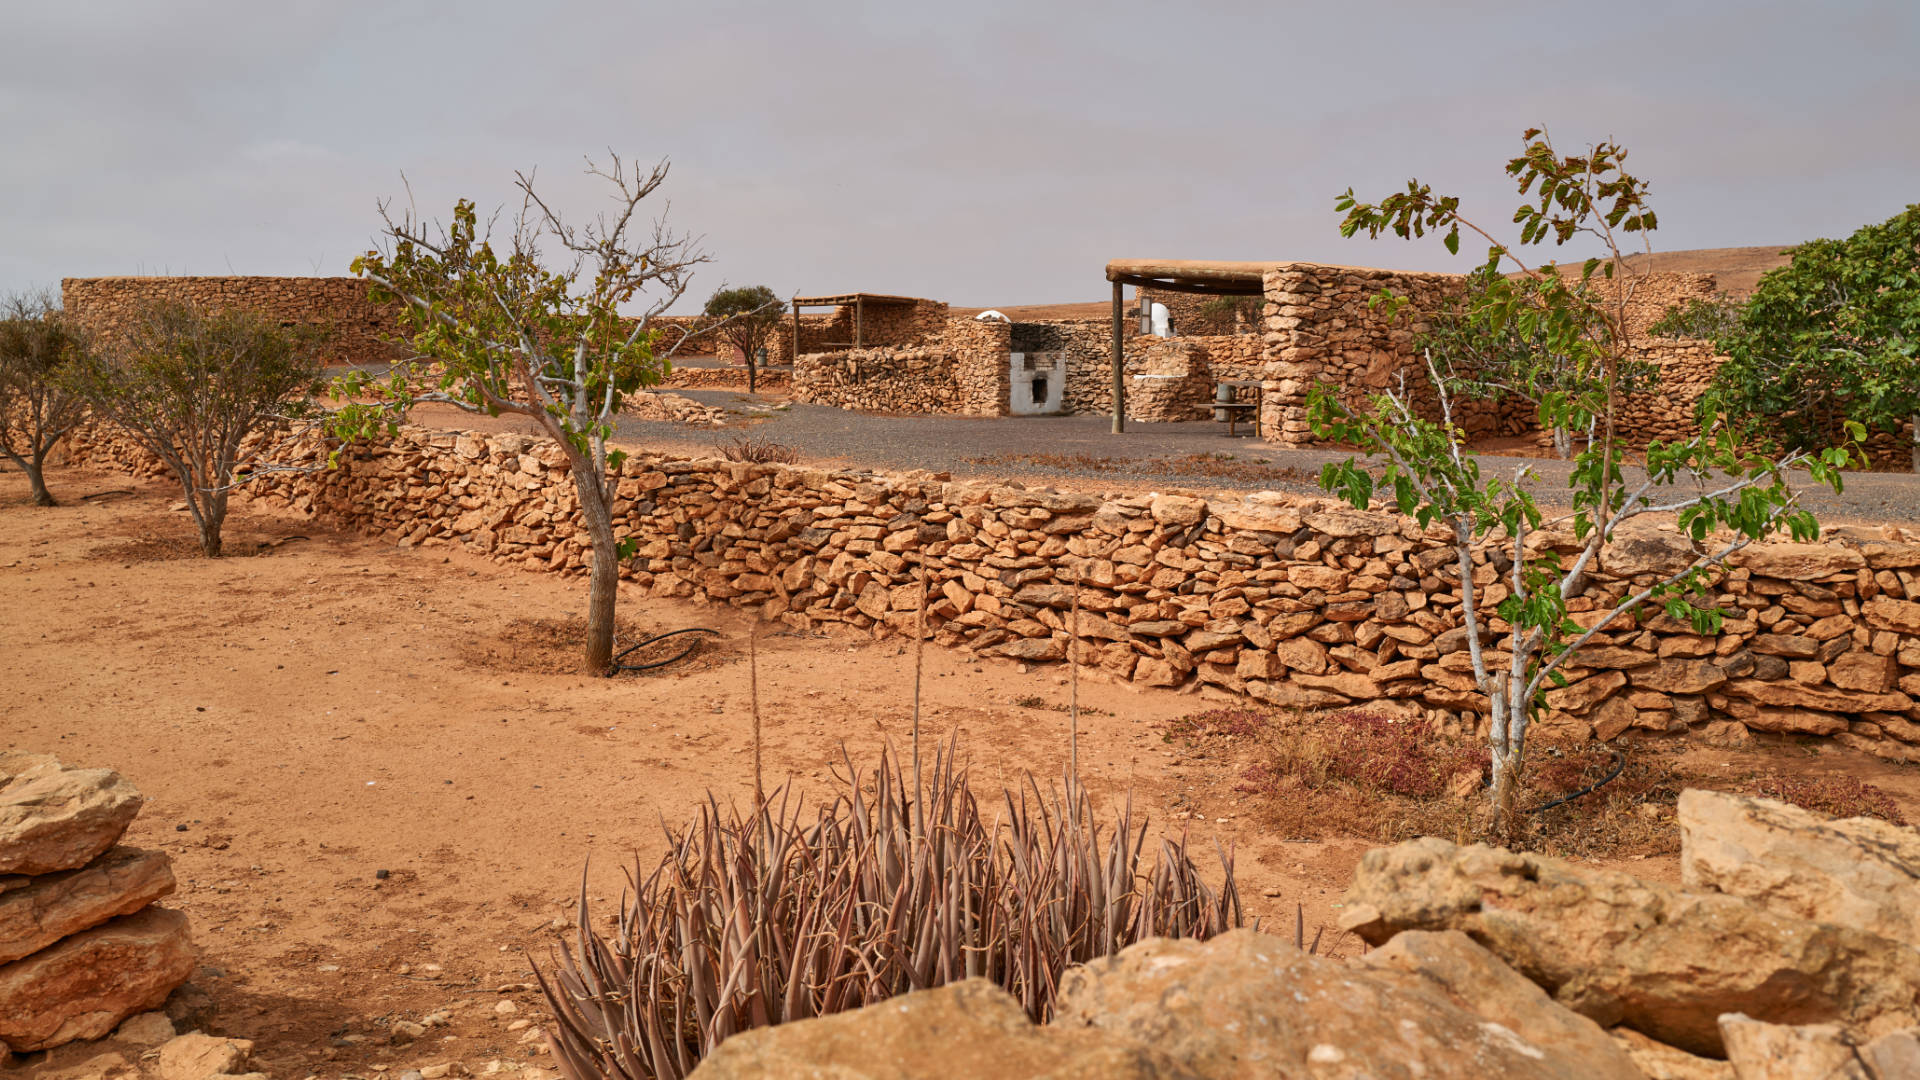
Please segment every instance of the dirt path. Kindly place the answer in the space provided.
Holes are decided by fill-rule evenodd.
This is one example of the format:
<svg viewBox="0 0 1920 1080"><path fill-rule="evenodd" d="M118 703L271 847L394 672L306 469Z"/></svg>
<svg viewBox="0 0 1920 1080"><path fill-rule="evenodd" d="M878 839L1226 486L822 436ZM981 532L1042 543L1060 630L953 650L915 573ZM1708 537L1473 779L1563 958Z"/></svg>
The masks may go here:
<svg viewBox="0 0 1920 1080"><path fill-rule="evenodd" d="M510 570L445 549L404 550L240 506L227 529L230 552L298 535L258 557L196 558L175 492L115 475L60 470L49 479L65 507L29 508L19 473L0 473L0 646L12 675L0 688L0 749L54 752L72 763L121 769L149 798L128 842L172 852L182 887L167 903L189 913L206 965L195 980L217 1000L217 1030L259 1041L258 1057L272 1076L340 1075L459 1062L476 1071L493 1059L543 1064L508 1026L542 1014L526 957L544 960L590 858L589 896L617 901L626 866L658 857L661 822L681 823L710 788L723 799L747 796L751 786L745 623L734 611L623 595L623 613L647 628L710 625L727 635L719 647L667 674L606 680L571 674L571 654L542 648L518 664L502 638L520 620L561 620L582 610L585 583ZM882 738L906 738L912 661L901 645L857 638L771 635L759 644L769 779L792 775L816 791L844 742L857 761L870 761ZM1067 744L1062 676L928 648L924 683L928 728L957 730L981 785L1059 773ZM1084 682L1083 768L1094 790L1110 798L1131 781L1158 826L1175 821L1170 804L1192 777L1161 740L1159 724L1202 706L1198 698ZM1241 881L1256 913L1292 919L1295 900L1306 904L1309 927L1329 921L1361 844L1295 845L1244 835L1224 803L1193 827L1203 852L1214 835L1241 842ZM386 1046L386 1022L449 1010L451 1022L409 1047ZM98 1051L79 1045L30 1064L53 1074ZM110 488L136 493L82 501Z"/></svg>

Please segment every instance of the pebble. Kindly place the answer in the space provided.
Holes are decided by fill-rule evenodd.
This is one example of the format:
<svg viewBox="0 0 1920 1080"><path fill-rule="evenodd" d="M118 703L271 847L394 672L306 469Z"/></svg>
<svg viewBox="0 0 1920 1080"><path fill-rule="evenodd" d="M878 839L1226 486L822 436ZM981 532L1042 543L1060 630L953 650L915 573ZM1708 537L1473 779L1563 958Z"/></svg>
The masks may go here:
<svg viewBox="0 0 1920 1080"><path fill-rule="evenodd" d="M496 1014L503 1016L511 1015L517 1012L517 1006L512 1000L501 1000L495 1007Z"/></svg>
<svg viewBox="0 0 1920 1080"><path fill-rule="evenodd" d="M424 1074L422 1070L408 1070L400 1074L399 1080L424 1080Z"/></svg>
<svg viewBox="0 0 1920 1080"><path fill-rule="evenodd" d="M390 876L390 870L382 868L384 869L377 869L374 876L378 880L387 880Z"/></svg>
<svg viewBox="0 0 1920 1080"><path fill-rule="evenodd" d="M450 1066L446 1064L439 1064L424 1067L418 1071L423 1080L441 1080L450 1074Z"/></svg>
<svg viewBox="0 0 1920 1080"><path fill-rule="evenodd" d="M532 1025L532 1020L523 1018L514 1021L507 1026L509 1032L524 1030Z"/></svg>

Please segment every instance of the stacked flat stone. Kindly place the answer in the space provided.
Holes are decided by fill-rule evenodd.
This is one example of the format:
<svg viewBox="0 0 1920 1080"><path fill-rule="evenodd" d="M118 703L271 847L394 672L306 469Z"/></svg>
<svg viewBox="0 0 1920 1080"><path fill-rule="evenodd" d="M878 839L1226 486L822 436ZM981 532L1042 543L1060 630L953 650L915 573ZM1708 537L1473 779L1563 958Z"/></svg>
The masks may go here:
<svg viewBox="0 0 1920 1080"><path fill-rule="evenodd" d="M140 808L143 797L123 778L109 769L73 769L46 755L0 754L0 1043L21 1054L106 1035L129 1016L159 1007L190 974L197 959L183 914L151 905L175 889L168 855L117 844Z"/></svg>
<svg viewBox="0 0 1920 1080"><path fill-rule="evenodd" d="M890 475L636 454L624 463L612 509L616 530L639 544L621 575L662 595L728 603L801 627L839 627L880 635L912 632L922 565L933 595L928 620L936 643L985 655L1048 663L1068 656L1074 584L1080 585L1079 659L1116 679L1169 688L1201 683L1216 691L1281 706L1336 708L1359 704L1413 711L1448 729L1478 728L1487 705L1471 675L1456 554L1443 533L1396 514L1270 492L1214 500L1175 494L1115 497L953 481L929 474ZM1595 635L1547 701L1546 733L1564 738L1615 737L1630 729L1740 737L1750 730L1828 736L1891 759L1920 760L1920 546L1908 530L1838 526L1815 545L1762 544L1743 549L1710 586L1711 598L1731 613L1720 636L1704 637L1659 613L1613 623ZM256 497L405 545L454 546L532 570L584 574L591 558L559 447L527 436L404 429L394 441L350 449L339 468L277 474L246 490ZM1670 530L1623 535L1603 553L1589 594L1571 600L1574 620L1591 626L1614 601L1692 562L1693 544ZM153 465L137 448L103 430L76 441L80 457L136 471ZM1506 594L1497 551L1481 550L1470 570L1484 618ZM1540 531L1535 550L1574 550L1572 537ZM323 465L328 446L312 442L290 461Z"/></svg>

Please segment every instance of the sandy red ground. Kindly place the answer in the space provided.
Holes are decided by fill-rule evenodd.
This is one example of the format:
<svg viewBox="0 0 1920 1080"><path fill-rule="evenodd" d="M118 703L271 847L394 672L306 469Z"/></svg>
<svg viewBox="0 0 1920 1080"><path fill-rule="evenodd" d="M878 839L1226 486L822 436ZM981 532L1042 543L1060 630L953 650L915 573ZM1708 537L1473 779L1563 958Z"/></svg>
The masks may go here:
<svg viewBox="0 0 1920 1080"><path fill-rule="evenodd" d="M263 1067L274 1076L338 1075L366 1068L529 1058L508 1023L542 1014L527 957L544 962L590 858L589 896L615 901L631 860L658 857L662 822L683 822L710 789L726 800L751 793L746 619L731 610L622 594L622 614L650 627L712 626L727 635L721 646L667 674L604 679L517 670L507 638L516 619L560 619L583 610L584 582L509 570L448 549L407 550L239 505L227 528L230 551L300 534L259 557L196 558L175 490L114 475L61 469L49 479L63 507L30 508L20 475L0 472L0 642L11 676L0 688L0 749L53 752L73 764L121 769L149 799L127 842L172 852L181 889L166 902L190 914L223 1033L256 1039ZM817 791L843 747L869 763L883 738L905 739L911 707L911 655L900 643L773 633L758 644L767 774ZM1059 775L1068 744L1064 713L1012 704L1029 695L1064 704L1063 676L931 648L924 654L926 730L958 734L980 785ZM1108 799L1131 783L1159 826L1185 776L1158 733L1161 722L1203 706L1198 698L1084 682L1083 774ZM1240 841L1242 885L1256 913L1326 922L1361 844L1287 845L1244 830L1222 802L1194 834ZM378 1018L414 1018L451 1007L453 1022L410 1047L386 1048ZM94 1051L77 1045L38 1067L73 1066ZM496 1015L499 998L517 1001L516 1015ZM116 488L134 494L82 500Z"/></svg>
<svg viewBox="0 0 1920 1080"><path fill-rule="evenodd" d="M448 548L405 549L238 504L227 533L230 552L285 540L262 555L199 559L172 488L67 468L49 477L62 508L30 508L21 475L0 472L0 642L10 677L0 684L0 749L56 753L71 764L118 768L149 798L127 841L172 853L181 889L165 902L189 913L205 961L195 981L216 1000L215 1030L256 1040L259 1066L276 1077L337 1076L454 1063L478 1072L493 1059L549 1067L510 1026L545 1017L528 962L545 963L590 862L586 889L601 914L619 897L626 867L658 858L662 823L683 823L706 793L743 800L752 790L747 620L734 610L622 593L622 615L652 630L705 625L724 632L721 644L662 674L605 679L569 674L569 654L515 647L517 620L562 620L583 610L584 582L506 569ZM1130 784L1157 828L1191 828L1202 852L1217 838L1238 845L1240 883L1252 911L1290 932L1298 903L1310 930L1329 923L1364 842L1294 843L1264 834L1237 801L1225 762L1190 760L1161 737L1165 722L1208 706L1203 696L1139 690L1083 681L1082 774L1110 802ZM859 763L909 734L913 654L901 643L765 629L758 648L767 774L818 794L844 746ZM1067 750L1065 673L927 648L924 681L925 730L958 735L979 787L1059 776ZM79 1076L101 1045L76 1045L26 1063L36 1075ZM451 1021L410 1046L385 1045L386 1022L448 1011ZM1633 864L1642 876L1674 877L1670 859Z"/></svg>

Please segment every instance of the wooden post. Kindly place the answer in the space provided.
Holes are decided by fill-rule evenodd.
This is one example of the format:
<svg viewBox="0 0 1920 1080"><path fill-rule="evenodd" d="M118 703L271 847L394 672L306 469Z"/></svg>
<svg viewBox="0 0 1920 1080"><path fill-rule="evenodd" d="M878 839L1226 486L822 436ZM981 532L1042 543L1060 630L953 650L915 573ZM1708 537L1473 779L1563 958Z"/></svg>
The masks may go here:
<svg viewBox="0 0 1920 1080"><path fill-rule="evenodd" d="M1122 312L1123 300L1123 285L1116 280L1112 285L1112 333L1111 352L1112 404L1112 434L1124 433L1125 399L1125 390L1123 358L1124 345Z"/></svg>
<svg viewBox="0 0 1920 1080"><path fill-rule="evenodd" d="M854 347L863 347L863 323L864 301L862 296L856 295L854 331Z"/></svg>
<svg viewBox="0 0 1920 1080"><path fill-rule="evenodd" d="M797 365L797 361L800 351L800 306L796 297L792 307L792 326L793 334L789 360L790 364Z"/></svg>

